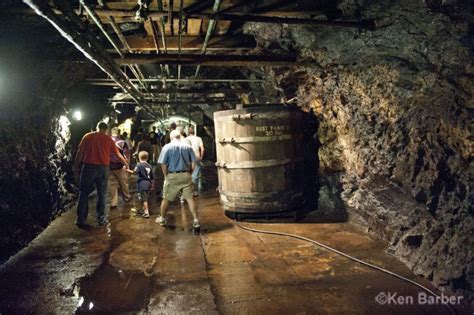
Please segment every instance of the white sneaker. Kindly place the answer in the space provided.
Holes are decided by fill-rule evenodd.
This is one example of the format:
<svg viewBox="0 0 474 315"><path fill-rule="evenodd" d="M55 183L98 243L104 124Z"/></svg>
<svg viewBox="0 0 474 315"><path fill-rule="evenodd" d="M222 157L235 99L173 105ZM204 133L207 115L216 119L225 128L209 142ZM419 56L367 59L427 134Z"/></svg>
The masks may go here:
<svg viewBox="0 0 474 315"><path fill-rule="evenodd" d="M157 223L161 225L161 226L165 226L166 224L166 220L167 219L163 218L160 214L155 221Z"/></svg>
<svg viewBox="0 0 474 315"><path fill-rule="evenodd" d="M193 221L193 225L192 225L194 229L200 228L200 224L198 220L199 219L194 219Z"/></svg>

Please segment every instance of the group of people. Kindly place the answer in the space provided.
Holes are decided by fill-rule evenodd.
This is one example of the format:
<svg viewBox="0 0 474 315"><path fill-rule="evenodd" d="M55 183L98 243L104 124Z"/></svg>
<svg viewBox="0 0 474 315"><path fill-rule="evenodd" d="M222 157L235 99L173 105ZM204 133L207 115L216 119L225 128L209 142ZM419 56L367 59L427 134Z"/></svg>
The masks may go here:
<svg viewBox="0 0 474 315"><path fill-rule="evenodd" d="M159 133L154 125L149 133L146 133L144 128L141 128L140 127L133 140L133 146L132 150L135 152L134 157L138 163L138 153L145 150L148 154L150 159L150 163L154 165L157 161L161 148L166 143L160 143L163 136L160 132Z"/></svg>
<svg viewBox="0 0 474 315"><path fill-rule="evenodd" d="M75 161L75 169L79 177L79 200L77 208L77 218L76 225L81 228L91 228L87 223L88 207L88 195L97 188L97 218L99 226L107 224L106 205L107 188L110 187L111 209L118 205L118 190L120 189L126 202L132 199L128 186L128 173L135 173L137 177L137 198L141 205L141 215L146 218L150 217L148 205L149 194L155 187L155 176L152 165L158 163L164 176L160 214L155 221L161 225L166 226L166 214L169 204L180 194L182 199L186 200L192 215L194 228L200 228L195 202L193 198L202 192L202 159L204 155L204 146L201 138L196 136L192 128L188 129L189 137L184 137L174 122L170 125L170 129L164 136L156 132L156 127L147 135L142 128L134 139L132 148L126 136L120 135L118 128L112 128L110 137L108 133L108 125L101 121L97 127L97 131L86 134L80 142ZM135 154L137 162L133 172L130 168L130 162Z"/></svg>

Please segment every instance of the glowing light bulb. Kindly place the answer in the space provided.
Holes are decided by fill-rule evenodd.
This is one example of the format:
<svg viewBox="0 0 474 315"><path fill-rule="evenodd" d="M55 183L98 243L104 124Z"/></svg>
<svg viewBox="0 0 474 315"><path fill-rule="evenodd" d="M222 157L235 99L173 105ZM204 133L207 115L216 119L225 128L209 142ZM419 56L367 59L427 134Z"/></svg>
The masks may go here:
<svg viewBox="0 0 474 315"><path fill-rule="evenodd" d="M75 111L73 114L73 118L78 121L80 121L82 118L82 113L79 111Z"/></svg>

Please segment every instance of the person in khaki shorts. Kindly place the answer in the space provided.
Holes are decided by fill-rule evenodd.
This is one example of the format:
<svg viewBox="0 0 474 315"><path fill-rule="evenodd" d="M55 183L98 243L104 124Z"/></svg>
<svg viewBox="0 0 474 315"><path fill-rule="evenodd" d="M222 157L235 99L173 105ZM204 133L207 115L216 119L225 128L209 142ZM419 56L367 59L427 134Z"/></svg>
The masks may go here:
<svg viewBox="0 0 474 315"><path fill-rule="evenodd" d="M196 208L193 196L194 191L191 174L195 166L196 161L196 157L191 146L180 141L181 133L177 130L173 130L170 134L171 142L165 145L161 152L158 160L165 178L163 186L163 199L161 205L161 214L155 221L162 226L166 226L166 212L170 202L174 200L180 191L182 192L182 197L187 201L190 211L193 216L193 228L199 228L200 224L197 215Z"/></svg>
<svg viewBox="0 0 474 315"><path fill-rule="evenodd" d="M110 170L109 174L108 183L110 199L110 209L117 208L119 196L118 192L120 187L125 202L128 202L132 200L132 197L129 191L128 180L128 173L123 164L116 156L112 155L110 157L110 162L109 166ZM119 129L115 127L111 129L112 136L111 137L114 141L118 149L120 154L128 161L127 157L129 149L125 141L119 137Z"/></svg>

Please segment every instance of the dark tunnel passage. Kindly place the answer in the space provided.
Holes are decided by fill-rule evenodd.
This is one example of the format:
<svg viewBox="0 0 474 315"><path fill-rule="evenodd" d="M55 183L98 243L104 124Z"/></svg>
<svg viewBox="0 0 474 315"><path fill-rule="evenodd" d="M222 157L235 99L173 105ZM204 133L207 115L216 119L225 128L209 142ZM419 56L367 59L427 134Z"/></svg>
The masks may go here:
<svg viewBox="0 0 474 315"><path fill-rule="evenodd" d="M400 313L471 314L474 310L473 135L474 81L474 4L465 0L431 1L340 0L336 1L238 0L50 0L0 1L0 314L39 313L215 313L230 314L279 313Z"/></svg>

